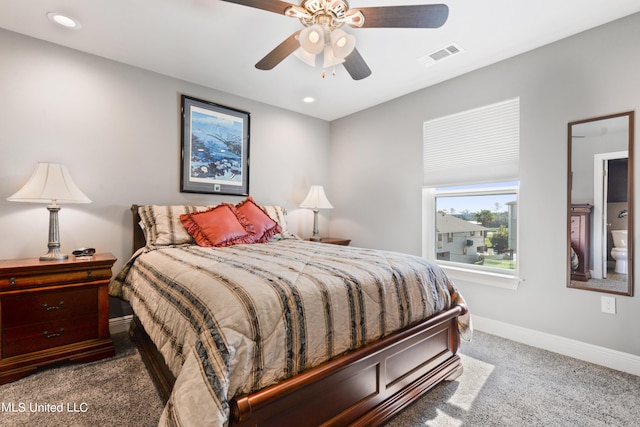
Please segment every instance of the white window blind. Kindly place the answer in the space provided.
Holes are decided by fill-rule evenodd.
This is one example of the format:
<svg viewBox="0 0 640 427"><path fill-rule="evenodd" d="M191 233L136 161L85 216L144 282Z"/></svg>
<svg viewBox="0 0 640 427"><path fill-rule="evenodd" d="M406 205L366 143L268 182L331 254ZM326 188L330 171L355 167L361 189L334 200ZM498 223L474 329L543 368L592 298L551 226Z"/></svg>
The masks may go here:
<svg viewBox="0 0 640 427"><path fill-rule="evenodd" d="M518 179L519 150L519 97L506 101L443 117L425 122L423 130L424 146L424 186L429 187L437 187L490 182L510 181Z"/></svg>

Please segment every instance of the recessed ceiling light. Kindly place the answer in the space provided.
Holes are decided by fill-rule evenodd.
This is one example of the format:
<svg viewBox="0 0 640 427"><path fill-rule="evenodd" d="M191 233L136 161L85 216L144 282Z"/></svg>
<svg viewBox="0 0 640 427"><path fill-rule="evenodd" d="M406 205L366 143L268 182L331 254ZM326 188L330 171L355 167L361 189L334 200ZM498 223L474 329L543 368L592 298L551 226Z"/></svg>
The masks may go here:
<svg viewBox="0 0 640 427"><path fill-rule="evenodd" d="M56 12L48 12L47 16L49 20L59 25L72 29L76 29L76 30L81 28L80 22L75 19L60 13Z"/></svg>
<svg viewBox="0 0 640 427"><path fill-rule="evenodd" d="M315 99L312 97L305 97L304 99L303 97L303 102L307 103L311 103L315 102Z"/></svg>

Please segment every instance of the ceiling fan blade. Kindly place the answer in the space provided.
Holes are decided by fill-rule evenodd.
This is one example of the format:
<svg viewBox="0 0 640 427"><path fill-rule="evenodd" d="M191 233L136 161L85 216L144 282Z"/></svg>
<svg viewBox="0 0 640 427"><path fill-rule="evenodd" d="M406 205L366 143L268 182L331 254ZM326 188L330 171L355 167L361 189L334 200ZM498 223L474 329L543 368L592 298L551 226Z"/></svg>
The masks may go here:
<svg viewBox="0 0 640 427"><path fill-rule="evenodd" d="M354 49L351 54L350 54L345 58L344 67L354 80L360 80L368 77L371 73L370 69L358 51Z"/></svg>
<svg viewBox="0 0 640 427"><path fill-rule="evenodd" d="M227 2L246 6L264 10L275 13L284 14L287 8L296 5L279 0L221 0Z"/></svg>
<svg viewBox="0 0 640 427"><path fill-rule="evenodd" d="M356 8L361 11L365 18L362 28L437 28L441 26L446 22L449 12L448 6L444 4L432 4L430 5L412 5L373 7Z"/></svg>
<svg viewBox="0 0 640 427"><path fill-rule="evenodd" d="M270 52L255 65L255 67L261 70L271 70L283 60L301 46L297 38L300 33L300 30L295 32L286 39Z"/></svg>

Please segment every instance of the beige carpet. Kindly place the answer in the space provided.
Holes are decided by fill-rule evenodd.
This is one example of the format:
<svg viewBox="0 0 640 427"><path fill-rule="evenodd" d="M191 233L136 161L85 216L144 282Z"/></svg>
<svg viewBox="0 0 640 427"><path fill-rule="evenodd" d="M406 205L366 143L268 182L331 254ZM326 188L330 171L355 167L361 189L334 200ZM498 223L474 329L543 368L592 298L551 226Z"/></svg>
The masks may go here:
<svg viewBox="0 0 640 427"><path fill-rule="evenodd" d="M640 377L634 376L580 361L476 331L473 342L462 344L461 352L465 373L455 381L441 384L389 422L385 427L464 426L472 427L493 426L627 427L640 425ZM35 426L39 427L62 426L155 426L162 410L161 401L135 347L125 333L113 336L117 355L113 358L88 364L70 364L44 370L16 382L0 386L0 426ZM32 411L30 405L48 405L56 409L62 405L63 412ZM20 410L20 404L24 405L25 412L10 412L11 407Z"/></svg>
<svg viewBox="0 0 640 427"><path fill-rule="evenodd" d="M386 427L430 426L445 427L521 426L560 427L623 427L640 426L640 377L624 373L490 335L475 331L472 343L463 342L460 351L465 371L456 381L441 384L389 422Z"/></svg>
<svg viewBox="0 0 640 427"><path fill-rule="evenodd" d="M42 370L18 381L0 386L0 426L60 427L135 426L156 426L163 407L160 398L146 370L138 352L126 333L112 336L117 351L115 357L85 364L68 364Z"/></svg>

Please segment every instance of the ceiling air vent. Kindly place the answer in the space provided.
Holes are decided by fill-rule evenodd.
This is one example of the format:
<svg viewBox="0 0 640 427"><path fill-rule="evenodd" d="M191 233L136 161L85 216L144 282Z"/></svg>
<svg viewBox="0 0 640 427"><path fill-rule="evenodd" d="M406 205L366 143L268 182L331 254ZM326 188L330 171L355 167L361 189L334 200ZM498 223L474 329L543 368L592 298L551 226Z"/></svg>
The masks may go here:
<svg viewBox="0 0 640 427"><path fill-rule="evenodd" d="M428 66L459 53L463 51L461 47L454 43L453 44L429 54L422 57L418 58L418 62L425 66Z"/></svg>

